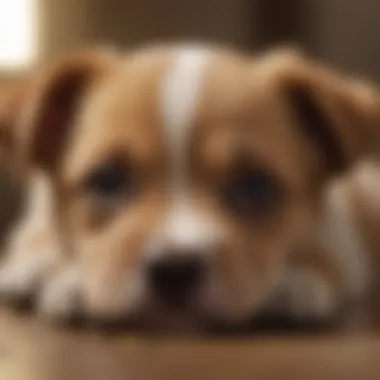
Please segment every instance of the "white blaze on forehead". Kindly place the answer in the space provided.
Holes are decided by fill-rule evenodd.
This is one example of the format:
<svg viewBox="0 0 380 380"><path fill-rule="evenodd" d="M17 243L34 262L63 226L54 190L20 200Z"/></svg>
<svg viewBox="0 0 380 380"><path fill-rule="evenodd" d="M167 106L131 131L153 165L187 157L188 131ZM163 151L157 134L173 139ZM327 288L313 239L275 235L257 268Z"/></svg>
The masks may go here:
<svg viewBox="0 0 380 380"><path fill-rule="evenodd" d="M211 57L211 53L209 50L200 48L183 48L174 53L174 56L169 66L165 76L161 95L162 97L162 121L166 134L166 141L172 157L177 159L183 156L185 152L185 148L189 133L189 131L193 124L203 85L205 72Z"/></svg>
<svg viewBox="0 0 380 380"><path fill-rule="evenodd" d="M212 235L203 216L199 215L191 206L188 192L187 169L187 152L189 139L201 98L205 75L213 56L212 51L204 48L183 48L175 51L164 77L161 98L161 114L170 163L170 177L171 201L166 219L159 232L159 238L166 242L185 246L201 244Z"/></svg>

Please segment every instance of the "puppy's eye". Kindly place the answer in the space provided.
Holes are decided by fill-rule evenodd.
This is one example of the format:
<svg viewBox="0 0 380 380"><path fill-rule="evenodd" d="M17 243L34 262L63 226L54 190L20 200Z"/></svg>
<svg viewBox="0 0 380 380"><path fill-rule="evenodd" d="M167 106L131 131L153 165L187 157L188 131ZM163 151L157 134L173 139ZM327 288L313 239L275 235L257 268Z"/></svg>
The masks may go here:
<svg viewBox="0 0 380 380"><path fill-rule="evenodd" d="M95 195L101 197L111 197L130 192L132 187L132 180L130 171L126 165L116 162L109 162L111 163L106 163L94 169L94 170L88 177L85 183L85 189Z"/></svg>
<svg viewBox="0 0 380 380"><path fill-rule="evenodd" d="M235 212L242 216L261 216L271 211L276 205L282 194L282 188L276 179L272 175L262 170L245 169L241 170L236 170L226 187L225 194L226 200L230 208Z"/></svg>

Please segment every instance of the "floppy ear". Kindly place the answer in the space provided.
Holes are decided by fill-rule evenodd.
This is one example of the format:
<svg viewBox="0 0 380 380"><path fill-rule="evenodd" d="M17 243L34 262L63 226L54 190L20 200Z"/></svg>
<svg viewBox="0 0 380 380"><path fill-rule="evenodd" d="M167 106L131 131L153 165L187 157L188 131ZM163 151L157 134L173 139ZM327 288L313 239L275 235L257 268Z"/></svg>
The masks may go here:
<svg viewBox="0 0 380 380"><path fill-rule="evenodd" d="M339 73L317 64L298 53L293 52L281 53L282 59L272 57L277 64L277 71L276 75L282 92L291 109L292 115L296 118L297 127L302 135L308 140L319 154L324 168L330 174L335 174L350 167L365 154L371 151L374 144L379 137L380 125L380 98L375 88L369 84Z"/></svg>
<svg viewBox="0 0 380 380"><path fill-rule="evenodd" d="M0 88L0 146L1 154L8 156L14 152L15 124L26 96L28 88L28 81L26 80L13 81L3 84Z"/></svg>
<svg viewBox="0 0 380 380"><path fill-rule="evenodd" d="M45 170L51 171L55 168L64 149L73 124L83 101L95 85L114 67L117 55L112 52L99 50L71 54L39 70L34 77L23 106L22 111L16 131L18 135L16 138L19 150L24 160Z"/></svg>

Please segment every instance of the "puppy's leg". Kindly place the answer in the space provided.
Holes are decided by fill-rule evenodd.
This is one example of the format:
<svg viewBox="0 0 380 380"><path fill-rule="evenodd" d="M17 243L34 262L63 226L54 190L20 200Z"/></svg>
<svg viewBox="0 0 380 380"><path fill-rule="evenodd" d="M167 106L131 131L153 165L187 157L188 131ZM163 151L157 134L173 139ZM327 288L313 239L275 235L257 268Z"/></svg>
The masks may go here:
<svg viewBox="0 0 380 380"><path fill-rule="evenodd" d="M52 319L65 320L79 313L78 299L79 289L79 280L77 276L77 269L73 263L67 261L60 253L57 240L54 233L49 226L37 226L23 221L11 237L9 248L0 267L0 296L17 306L35 307L39 313Z"/></svg>
<svg viewBox="0 0 380 380"><path fill-rule="evenodd" d="M333 263L328 261L326 255L319 252L315 248L311 248L305 256L299 259L297 257L294 262L288 263L280 275L278 283L264 308L264 315L279 318L283 318L292 320L296 322L325 322L331 319L339 309L343 301L344 297L342 293L342 278L338 268Z"/></svg>
<svg viewBox="0 0 380 380"><path fill-rule="evenodd" d="M60 265L55 268L46 279L38 297L36 308L41 316L60 321L65 320L69 320L81 314L80 291L81 291L80 283L79 270L78 266L74 263L64 262L62 261Z"/></svg>
<svg viewBox="0 0 380 380"><path fill-rule="evenodd" d="M46 275L57 262L60 258L57 240L52 226L50 190L49 185L41 175L38 173L32 175L29 188L28 187L26 208L20 219L9 235L5 248L5 253L0 265L0 293L3 297L21 299L29 297L34 295Z"/></svg>
<svg viewBox="0 0 380 380"><path fill-rule="evenodd" d="M12 237L12 241L7 251L0 268L0 294L6 297L14 298L12 297L20 298L33 295L42 281L45 274L54 263L57 255L57 250L50 232L45 230L32 228L33 226L24 227L26 228L21 230Z"/></svg>
<svg viewBox="0 0 380 380"><path fill-rule="evenodd" d="M378 173L365 171L359 167L357 172L331 184L327 191L320 225L316 231L315 237L293 257L294 261L290 261L281 275L280 280L271 300L268 304L268 309L274 311L278 314L302 319L325 320L330 318L346 300L362 300L371 283L371 272L369 262L370 255L367 248L366 240L360 225L360 220L372 220L371 225L378 225L378 210L374 207L378 195L368 204L369 195L363 193L363 186L365 182L367 191L374 187L373 183L378 177ZM369 209L376 214L376 218L370 218L368 211L363 216L354 211L366 209L358 204L358 200L366 200L365 205L370 204ZM365 181L363 177L367 172L369 179Z"/></svg>

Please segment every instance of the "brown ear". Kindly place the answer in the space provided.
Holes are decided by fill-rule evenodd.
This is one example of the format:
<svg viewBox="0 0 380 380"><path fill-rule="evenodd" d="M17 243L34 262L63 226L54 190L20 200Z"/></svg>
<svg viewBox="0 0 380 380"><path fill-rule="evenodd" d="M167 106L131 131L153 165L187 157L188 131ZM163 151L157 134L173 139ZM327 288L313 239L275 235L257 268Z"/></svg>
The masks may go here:
<svg viewBox="0 0 380 380"><path fill-rule="evenodd" d="M63 150L71 129L83 101L92 89L114 66L116 59L116 54L108 51L87 51L69 55L41 69L34 78L21 114L17 131L19 133L17 137L18 147L24 159L46 170L53 170Z"/></svg>
<svg viewBox="0 0 380 380"><path fill-rule="evenodd" d="M28 89L28 81L26 80L13 81L3 84L0 88L0 146L1 152L7 156L14 153L15 125L22 106L25 100Z"/></svg>
<svg viewBox="0 0 380 380"><path fill-rule="evenodd" d="M281 90L284 93L302 135L307 138L321 155L324 167L330 173L336 173L348 168L365 154L371 151L373 143L379 138L380 124L380 98L375 88L369 84L326 68L296 53L282 53L282 60L277 58L277 77L280 81Z"/></svg>

